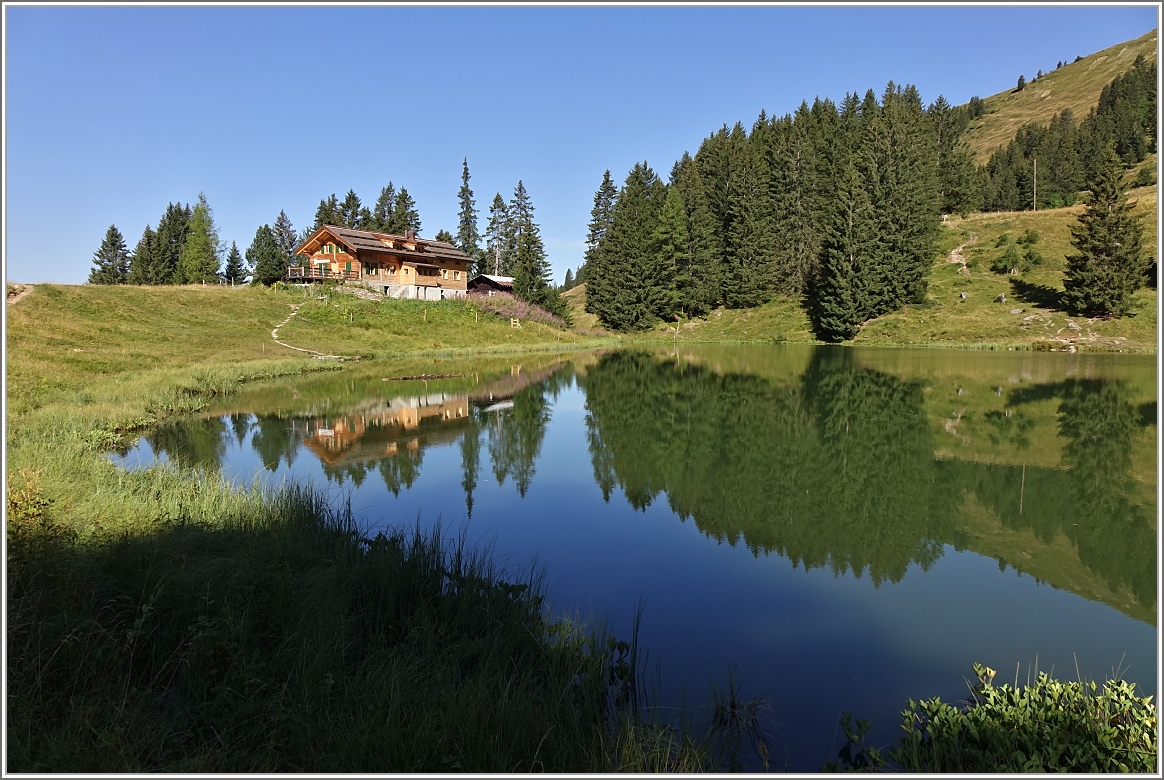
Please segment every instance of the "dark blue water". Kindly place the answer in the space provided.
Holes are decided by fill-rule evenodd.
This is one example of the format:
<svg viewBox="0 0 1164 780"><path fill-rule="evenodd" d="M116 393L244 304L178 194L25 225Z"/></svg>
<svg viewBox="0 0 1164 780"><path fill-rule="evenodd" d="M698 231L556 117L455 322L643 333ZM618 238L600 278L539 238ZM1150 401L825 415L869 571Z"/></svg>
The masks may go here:
<svg viewBox="0 0 1164 780"><path fill-rule="evenodd" d="M590 615L628 637L639 607L648 686L664 712L707 714L713 690L734 683L743 699L762 696L773 767L814 772L842 746L837 721L842 710L874 722L873 740L885 744L899 733L900 711L910 698L963 699L975 661L999 670L995 683L1033 680L1036 668L1063 678L1102 679L1117 671L1154 695L1158 678L1155 362L1126 356L984 355L778 347L720 348L669 355L630 352L570 358L530 358L521 366L430 382L383 382L389 368L250 391L236 406L154 432L118 461L131 469L162 461L218 470L239 484L291 480L319 485L350 505L365 527L440 523L492 548L495 558L516 575L540 567L556 613Z"/></svg>

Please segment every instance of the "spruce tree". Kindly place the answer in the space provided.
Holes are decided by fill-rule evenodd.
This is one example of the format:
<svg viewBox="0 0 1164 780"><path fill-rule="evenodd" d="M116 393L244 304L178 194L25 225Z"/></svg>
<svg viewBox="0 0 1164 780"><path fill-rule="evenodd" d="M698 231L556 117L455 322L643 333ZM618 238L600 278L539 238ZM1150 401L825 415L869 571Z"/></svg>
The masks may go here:
<svg viewBox="0 0 1164 780"><path fill-rule="evenodd" d="M232 284L241 284L245 282L247 274L243 263L243 259L238 249L236 242L232 241L223 273L223 277L226 282Z"/></svg>
<svg viewBox="0 0 1164 780"><path fill-rule="evenodd" d="M496 193L491 205L489 222L486 229L486 244L477 273L495 275L508 275L511 264L512 251L510 240L513 232L511 227L508 207L500 193Z"/></svg>
<svg viewBox="0 0 1164 780"><path fill-rule="evenodd" d="M437 241L454 244L455 238L449 231L442 229L436 233L435 240Z"/></svg>
<svg viewBox="0 0 1164 780"><path fill-rule="evenodd" d="M817 176L817 150L809 133L813 118L806 103L802 103L794 119L781 122L775 129L769 160L770 165L769 194L772 206L774 244L773 289L776 293L799 296L815 274L820 242L820 221Z"/></svg>
<svg viewBox="0 0 1164 780"><path fill-rule="evenodd" d="M252 284L268 286L281 279L285 272L286 266L272 230L269 225L264 224L258 228L252 243L246 252L246 261L251 270Z"/></svg>
<svg viewBox="0 0 1164 780"><path fill-rule="evenodd" d="M388 232L391 218L395 208L396 194L394 184L390 181L388 185L382 189L371 213L371 218L367 229L376 232Z"/></svg>
<svg viewBox="0 0 1164 780"><path fill-rule="evenodd" d="M341 220L340 225L355 229L361 228L361 215L360 213L362 205L360 200L354 189L350 189L340 207L340 216Z"/></svg>
<svg viewBox="0 0 1164 780"><path fill-rule="evenodd" d="M1113 145L1109 145L1105 151L1094 179L1091 183L1085 211L1080 215L1078 225L1072 227L1072 243L1078 253L1067 256L1067 268L1064 280L1064 302L1074 313L1091 316L1125 316L1130 309L1132 293L1143 284L1146 269L1142 249L1143 224L1127 201L1122 182L1122 167Z"/></svg>
<svg viewBox="0 0 1164 780"><path fill-rule="evenodd" d="M394 209L390 219L387 232L391 234L404 236L410 229L419 235L421 228L421 221L414 201L405 188L401 187L395 200Z"/></svg>
<svg viewBox="0 0 1164 780"><path fill-rule="evenodd" d="M611 224L602 242L604 271L612 286L612 293L602 310L596 312L606 327L623 331L648 329L657 319L657 286L664 281L648 278L655 248L654 235L667 188L645 161L633 167L620 191L613 211Z"/></svg>
<svg viewBox="0 0 1164 780"><path fill-rule="evenodd" d="M200 192L190 223L190 234L181 250L179 262L183 283L204 283L217 280L221 263L221 251L217 229L214 223L212 211L204 194Z"/></svg>
<svg viewBox="0 0 1164 780"><path fill-rule="evenodd" d="M551 269L540 234L540 228L533 219L534 207L523 182L519 180L508 208L514 239L514 253L512 261L513 291L516 296L543 308L560 317L566 318L565 304L551 282Z"/></svg>
<svg viewBox="0 0 1164 780"><path fill-rule="evenodd" d="M181 251L186 242L190 232L190 224L193 214L189 205L182 206L178 203L170 203L158 223L156 253L155 262L158 267L160 280L156 284L181 284L183 280L180 264Z"/></svg>
<svg viewBox="0 0 1164 780"><path fill-rule="evenodd" d="M750 145L744 145L731 172L728 190L728 212L730 220L727 236L727 249L723 267L723 295L725 304L730 307L750 307L762 304L770 299L775 289L774 266L775 242L768 191L769 176L767 166L759 151Z"/></svg>
<svg viewBox="0 0 1164 780"><path fill-rule="evenodd" d="M675 185L667 189L652 238L652 254L648 257L641 270L645 283L647 304L653 316L659 319L668 320L683 307L680 290L689 290L699 281L693 278L689 252L690 239L687 228L687 219L682 197Z"/></svg>
<svg viewBox="0 0 1164 780"><path fill-rule="evenodd" d="M602 243L611 225L613 210L617 199L618 191L608 169L604 172L602 181L594 196L583 262L578 275L587 284L585 310L601 317L600 312L608 308L610 298L615 288L615 280L610 277L602 256Z"/></svg>
<svg viewBox="0 0 1164 780"><path fill-rule="evenodd" d="M481 238L477 226L477 212L472 191L469 186L470 175L466 156L463 160L462 184L458 192L459 210L458 229L455 244L463 252L472 258L479 258L481 251L480 242Z"/></svg>
<svg viewBox="0 0 1164 780"><path fill-rule="evenodd" d="M876 225L872 206L856 166L849 162L841 174L827 218L821 249L819 273L810 291L812 320L818 337L826 341L840 341L853 338L870 309L865 281L868 266L878 262L877 253Z"/></svg>
<svg viewBox="0 0 1164 780"><path fill-rule="evenodd" d="M328 197L321 200L316 212L313 231L324 225L343 226L343 221L342 210L338 199L334 192Z"/></svg>
<svg viewBox="0 0 1164 780"><path fill-rule="evenodd" d="M168 283L169 277L160 257L157 234L148 224L131 255L128 283L132 284L145 285L154 285Z"/></svg>
<svg viewBox="0 0 1164 780"><path fill-rule="evenodd" d="M688 236L687 268L677 270L676 287L680 308L688 317L705 315L720 301L720 249L723 243L716 232L714 218L708 204L702 179L695 161L685 152L677 164L672 184L678 192L683 202Z"/></svg>
<svg viewBox="0 0 1164 780"><path fill-rule="evenodd" d="M563 291L567 291L574 286L574 281L571 268L567 268L563 284L561 288Z"/></svg>
<svg viewBox="0 0 1164 780"><path fill-rule="evenodd" d="M290 219L282 209L271 228L277 245L287 266L294 264L296 259L295 251L300 244L297 234Z"/></svg>
<svg viewBox="0 0 1164 780"><path fill-rule="evenodd" d="M100 246L93 256L93 266L88 278L88 284L122 284L127 281L129 268L129 253L122 235L115 225L110 225Z"/></svg>

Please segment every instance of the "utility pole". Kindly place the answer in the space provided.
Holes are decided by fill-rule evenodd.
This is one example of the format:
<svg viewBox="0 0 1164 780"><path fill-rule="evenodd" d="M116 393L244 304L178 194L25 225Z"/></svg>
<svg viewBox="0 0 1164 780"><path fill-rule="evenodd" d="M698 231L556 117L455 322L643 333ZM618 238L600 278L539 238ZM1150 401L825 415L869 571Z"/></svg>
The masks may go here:
<svg viewBox="0 0 1164 780"><path fill-rule="evenodd" d="M499 275L500 249L500 236L496 237L494 242L495 250L495 256L494 275Z"/></svg>
<svg viewBox="0 0 1164 780"><path fill-rule="evenodd" d="M1037 211L1037 158L1033 158L1034 167L1033 168L1033 211Z"/></svg>

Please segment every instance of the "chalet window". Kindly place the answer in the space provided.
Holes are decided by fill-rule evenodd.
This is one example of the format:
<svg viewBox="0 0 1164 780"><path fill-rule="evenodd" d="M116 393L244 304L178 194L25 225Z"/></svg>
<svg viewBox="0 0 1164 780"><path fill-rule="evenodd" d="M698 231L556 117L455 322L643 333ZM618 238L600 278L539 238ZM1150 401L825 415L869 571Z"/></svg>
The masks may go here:
<svg viewBox="0 0 1164 780"><path fill-rule="evenodd" d="M461 276L461 272L460 271L456 271L455 270L454 275L455 280L460 280Z"/></svg>
<svg viewBox="0 0 1164 780"><path fill-rule="evenodd" d="M352 270L352 265L351 261L347 261L345 265L345 271L350 273Z"/></svg>

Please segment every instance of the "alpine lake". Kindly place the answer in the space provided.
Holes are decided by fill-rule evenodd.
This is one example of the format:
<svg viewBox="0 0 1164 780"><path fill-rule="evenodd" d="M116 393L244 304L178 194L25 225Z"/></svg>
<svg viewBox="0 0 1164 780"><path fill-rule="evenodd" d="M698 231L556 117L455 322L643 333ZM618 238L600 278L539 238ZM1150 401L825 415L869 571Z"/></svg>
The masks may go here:
<svg viewBox="0 0 1164 780"><path fill-rule="evenodd" d="M165 463L220 472L242 486L312 483L349 507L368 534L390 526L440 526L485 549L516 580L541 571L554 614L590 619L628 640L637 621L646 689L663 718L707 719L715 690L761 701L772 770L816 771L842 747L841 712L872 721L871 742L883 746L900 734L901 710L909 699L964 700L975 662L997 669L995 684L1032 681L1039 670L1063 679L1103 680L1115 674L1135 682L1140 696L1158 693L1157 371L1155 355L926 350L783 345L682 345L639 350L432 360L420 379L399 378L391 365L362 363L346 370L249 385L217 407L153 430L114 461L129 470Z"/></svg>

